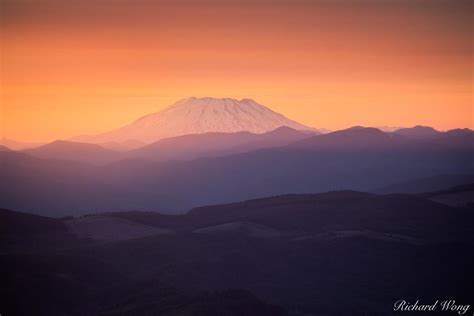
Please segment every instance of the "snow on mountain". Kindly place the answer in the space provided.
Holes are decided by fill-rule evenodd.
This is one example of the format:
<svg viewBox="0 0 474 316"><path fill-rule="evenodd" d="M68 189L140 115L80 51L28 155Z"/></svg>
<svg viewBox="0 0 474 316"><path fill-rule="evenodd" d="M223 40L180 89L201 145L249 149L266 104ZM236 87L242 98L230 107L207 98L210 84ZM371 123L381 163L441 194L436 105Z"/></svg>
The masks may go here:
<svg viewBox="0 0 474 316"><path fill-rule="evenodd" d="M161 139L183 135L216 132L231 133L245 131L253 133L264 133L274 130L279 127L284 126L299 130L312 130L312 129L288 118L250 99L215 98L207 97L202 98L190 97L177 102L162 111L145 116L128 125L109 132L96 135L86 135L73 138L74 141L96 143L117 142L121 143L132 139L146 143L150 143Z"/></svg>

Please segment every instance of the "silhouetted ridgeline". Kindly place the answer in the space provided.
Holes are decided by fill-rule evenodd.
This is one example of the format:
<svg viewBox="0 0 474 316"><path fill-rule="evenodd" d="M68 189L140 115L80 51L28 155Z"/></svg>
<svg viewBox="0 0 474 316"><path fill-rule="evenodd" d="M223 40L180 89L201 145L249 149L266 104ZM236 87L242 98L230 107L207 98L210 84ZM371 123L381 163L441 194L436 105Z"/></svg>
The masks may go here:
<svg viewBox="0 0 474 316"><path fill-rule="evenodd" d="M184 215L166 215L149 212L104 213L77 218L54 219L4 210L0 210L0 249L2 313L9 315L293 315L391 315L393 301L401 299L431 302L437 299L449 297L461 303L469 304L474 285L468 281L474 261L474 214L468 205L455 207L433 201L439 194L458 193L465 188L419 195L396 194L384 195L347 191L302 195L287 195L229 204L196 208Z"/></svg>

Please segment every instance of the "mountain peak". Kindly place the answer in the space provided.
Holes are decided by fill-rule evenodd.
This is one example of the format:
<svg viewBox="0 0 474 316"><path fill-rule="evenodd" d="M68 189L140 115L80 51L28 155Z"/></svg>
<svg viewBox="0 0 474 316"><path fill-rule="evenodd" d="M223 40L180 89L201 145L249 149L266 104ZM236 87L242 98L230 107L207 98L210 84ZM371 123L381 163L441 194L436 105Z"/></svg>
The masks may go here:
<svg viewBox="0 0 474 316"><path fill-rule="evenodd" d="M178 101L175 103L183 103L190 102L198 100L199 101L229 101L245 103L256 103L254 99L248 98L243 98L239 100L235 98L227 97L220 98L216 97L212 97L208 96L204 97L200 97L190 96L192 97L185 98Z"/></svg>
<svg viewBox="0 0 474 316"><path fill-rule="evenodd" d="M334 132L332 133L342 133L340 134L346 133L344 134L351 133L355 133L353 132L359 133L379 135L386 134L381 130L379 129L374 127L354 126L343 130L342 130Z"/></svg>
<svg viewBox="0 0 474 316"><path fill-rule="evenodd" d="M268 109L268 108L258 103L252 99L248 98L244 98L240 100L234 98L226 97L221 98L213 97L196 97L192 96L187 98L182 99L169 106L167 109L178 107L208 107L219 108L224 107L247 106L251 106L260 107Z"/></svg>
<svg viewBox="0 0 474 316"><path fill-rule="evenodd" d="M134 139L147 143L154 142L161 139L190 134L199 134L213 132L225 133L248 132L258 134L269 132L283 126L289 127L296 130L310 130L312 129L288 118L249 98L237 99L227 97L223 98L207 97L189 97L178 101L161 111L144 116L126 126L103 134L77 137L72 140L84 142L103 143L112 141L121 142L127 139Z"/></svg>

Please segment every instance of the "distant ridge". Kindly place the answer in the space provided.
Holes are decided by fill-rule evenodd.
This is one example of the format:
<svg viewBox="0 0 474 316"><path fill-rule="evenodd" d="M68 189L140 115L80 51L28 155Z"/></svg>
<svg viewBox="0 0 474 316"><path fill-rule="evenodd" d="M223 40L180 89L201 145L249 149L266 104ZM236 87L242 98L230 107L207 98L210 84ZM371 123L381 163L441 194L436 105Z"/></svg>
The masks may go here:
<svg viewBox="0 0 474 316"><path fill-rule="evenodd" d="M23 142L10 139L6 138L0 138L0 145L4 146L12 150L19 150L41 146L44 143L34 142Z"/></svg>
<svg viewBox="0 0 474 316"><path fill-rule="evenodd" d="M391 146L396 143L403 142L403 137L384 132L376 128L371 127L353 126L353 127L346 129L322 135L314 136L289 145L289 147L294 148L318 149L325 148L329 149L330 148L334 149L339 148L343 149L356 148L384 148L388 146Z"/></svg>
<svg viewBox="0 0 474 316"><path fill-rule="evenodd" d="M433 128L428 126L424 126L418 125L411 128L402 128L394 131L393 133L396 134L414 138L427 138L434 137L442 133Z"/></svg>
<svg viewBox="0 0 474 316"><path fill-rule="evenodd" d="M248 132L224 133L212 132L208 133L184 135L171 138L162 139L158 141L140 148L128 152L128 157L134 157L151 158L155 160L168 160L172 159L185 160L191 160L200 157L215 157L237 153L241 153L259 149L283 146L319 134L316 132L300 131L284 126L269 132L261 134L256 134Z"/></svg>
<svg viewBox="0 0 474 316"><path fill-rule="evenodd" d="M0 151L13 151L11 149L6 146L0 145Z"/></svg>
<svg viewBox="0 0 474 316"><path fill-rule="evenodd" d="M60 140L58 140L38 147L24 150L23 152L36 157L46 159L69 160L69 161L86 162L96 164L106 163L120 158L117 152L103 147L99 145L93 144L75 142Z"/></svg>

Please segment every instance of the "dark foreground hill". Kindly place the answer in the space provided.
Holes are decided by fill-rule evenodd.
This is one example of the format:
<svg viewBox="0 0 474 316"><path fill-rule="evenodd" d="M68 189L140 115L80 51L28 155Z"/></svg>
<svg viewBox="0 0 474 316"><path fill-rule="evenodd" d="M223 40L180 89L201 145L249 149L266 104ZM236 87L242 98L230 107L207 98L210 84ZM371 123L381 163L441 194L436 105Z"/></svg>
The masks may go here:
<svg viewBox="0 0 474 316"><path fill-rule="evenodd" d="M437 299L452 298L461 303L472 304L472 267L474 263L474 214L469 207L453 207L428 200L434 195L378 195L349 191L316 194L280 196L237 203L196 208L184 215L165 215L148 212L107 213L77 218L51 219L9 211L0 211L2 245L1 250L2 298L6 298L1 311L11 315L283 315L391 315L394 301L404 299L412 301L431 302ZM105 229L113 231L114 226L120 228L122 238L103 239ZM48 236L64 241L52 246ZM147 233L137 238L137 232Z"/></svg>

